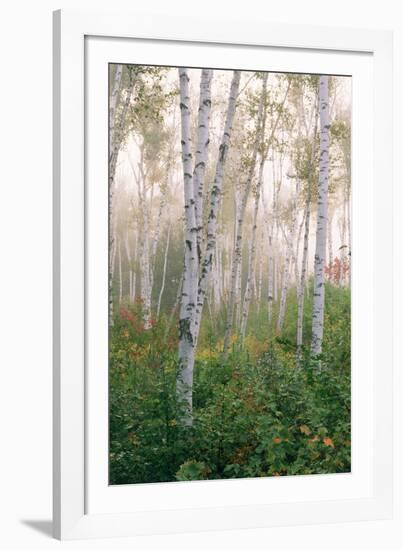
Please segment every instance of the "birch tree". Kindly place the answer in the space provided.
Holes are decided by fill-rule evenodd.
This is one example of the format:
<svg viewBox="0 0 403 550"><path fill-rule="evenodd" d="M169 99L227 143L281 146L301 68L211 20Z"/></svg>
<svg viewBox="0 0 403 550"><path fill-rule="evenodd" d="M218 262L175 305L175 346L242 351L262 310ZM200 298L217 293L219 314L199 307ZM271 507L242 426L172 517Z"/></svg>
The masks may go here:
<svg viewBox="0 0 403 550"><path fill-rule="evenodd" d="M310 151L308 163L308 168L307 185L304 210L304 229L303 252L302 256L300 281L297 287L297 342L298 356L300 359L303 340L303 318L304 312L305 290L307 276L309 239L312 193L313 178L315 177L316 173L315 167L317 151L316 142L319 108L318 99L315 98L314 125L309 147Z"/></svg>
<svg viewBox="0 0 403 550"><path fill-rule="evenodd" d="M192 397L195 344L194 337L194 311L196 306L198 269L197 231L194 194L191 131L190 90L188 68L179 68L180 93L181 135L184 192L185 229L184 227L185 241L184 266L182 292L179 321L179 371L177 379L177 400L183 408L182 422L186 425L192 425Z"/></svg>
<svg viewBox="0 0 403 550"><path fill-rule="evenodd" d="M185 262L183 275L182 298L179 326L179 372L177 380L177 393L178 401L185 405L185 413L182 418L184 425L192 425L192 396L194 357L200 326L202 312L212 268L217 236L217 219L220 203L225 164L227 157L240 79L240 71L235 71L232 80L223 136L219 148L214 180L210 195L210 207L207 225L206 247L201 266L199 279L197 278L200 252L197 239L199 233L196 219L196 201L200 209L202 204L200 194L195 202L194 198L195 188L202 194L205 166L199 166L197 171L197 188L192 180L192 160L190 134L190 113L189 78L186 69L179 69L180 85L180 97L182 140L182 155L184 178L185 210ZM208 133L205 133L205 128L208 124L209 106L205 103L210 101L206 82L208 75L202 75L200 96L198 146L198 164L207 160Z"/></svg>
<svg viewBox="0 0 403 550"><path fill-rule="evenodd" d="M262 95L263 109L261 134L260 155L259 171L255 191L252 230L249 253L248 273L243 303L241 325L241 335L242 341L245 337L252 291L252 283L255 273L256 245L257 225L258 211L259 207L261 190L263 183L263 173L267 155L268 149L265 145L264 140L267 116L266 108L268 72L263 77Z"/></svg>
<svg viewBox="0 0 403 550"><path fill-rule="evenodd" d="M228 354L230 340L232 333L237 290L237 284L238 274L241 266L243 239L243 226L245 211L251 188L255 170L258 150L262 137L262 129L263 109L264 105L262 92L260 98L257 113L255 135L254 142L252 146L252 153L250 161L248 173L244 186L244 190L242 195L236 222L236 239L231 276L231 289L230 293L225 334L223 348L223 356L224 360L227 358ZM267 83L267 76L265 76L266 81ZM265 85L263 81L262 87Z"/></svg>
<svg viewBox="0 0 403 550"><path fill-rule="evenodd" d="M171 224L169 223L167 234L166 247L165 245L164 259L163 268L162 281L158 299L157 307L157 311L156 315L158 319L160 315L161 303L163 294L165 287L166 276L167 268L168 256L170 240L171 230Z"/></svg>
<svg viewBox="0 0 403 550"><path fill-rule="evenodd" d="M195 155L195 164L193 174L193 188L195 207L195 213L197 233L197 245L199 266L201 261L202 241L203 217L204 181L208 156L209 138L209 130L211 103L211 84L213 71L208 69L203 69L201 73L200 88L200 94L198 116L198 120L197 143Z"/></svg>
<svg viewBox="0 0 403 550"><path fill-rule="evenodd" d="M319 103L320 125L320 150L317 216L316 239L314 270L314 284L313 301L312 324L312 336L311 351L314 356L320 355L322 351L323 330L325 299L325 267L327 232L327 221L329 156L329 77L326 75L321 75L319 82Z"/></svg>
<svg viewBox="0 0 403 550"><path fill-rule="evenodd" d="M276 331L278 335L282 333L285 317L288 287L289 287L291 271L291 264L293 256L293 249L297 224L297 206L300 184L298 178L297 180L295 192L292 209L292 214L290 234L289 239L288 239L284 229L281 225L281 227L284 233L286 244L286 253L281 293L279 311L277 320Z"/></svg>
<svg viewBox="0 0 403 550"><path fill-rule="evenodd" d="M240 71L234 71L230 87L227 109L224 126L223 133L219 147L215 171L214 179L210 194L209 212L208 216L206 236L206 248L203 257L198 285L195 323L196 333L195 331L196 343L199 334L204 302L208 286L210 280L217 239L217 220L221 204L222 190L226 162L228 154L233 125L236 109L236 101L238 95L241 75Z"/></svg>

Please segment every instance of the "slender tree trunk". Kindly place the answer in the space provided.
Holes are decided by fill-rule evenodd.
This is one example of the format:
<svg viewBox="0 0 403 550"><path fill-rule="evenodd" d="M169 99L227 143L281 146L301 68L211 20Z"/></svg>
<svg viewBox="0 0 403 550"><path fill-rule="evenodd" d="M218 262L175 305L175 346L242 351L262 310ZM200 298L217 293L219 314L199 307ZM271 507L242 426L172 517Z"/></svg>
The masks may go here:
<svg viewBox="0 0 403 550"><path fill-rule="evenodd" d="M140 296L142 304L142 311L145 331L151 329L151 281L150 240L150 214L147 202L146 181L146 176L144 170L144 147L141 146L140 161L138 165L140 173L140 179L138 180L139 198L141 211L142 229L142 254L140 260Z"/></svg>
<svg viewBox="0 0 403 550"><path fill-rule="evenodd" d="M200 92L198 118L197 142L195 156L195 165L193 173L193 189L195 205L195 212L197 232L197 243L199 266L201 265L202 249L203 210L204 188L205 173L208 159L209 133L211 102L211 84L213 71L208 69L203 69L201 73L200 86Z"/></svg>
<svg viewBox="0 0 403 550"><path fill-rule="evenodd" d="M273 317L273 312L274 290L274 271L275 273L274 264L274 259L272 251L272 239L270 235L269 240L269 248L271 252L269 253L268 266L268 292L267 296L268 302L268 319L270 325Z"/></svg>
<svg viewBox="0 0 403 550"><path fill-rule="evenodd" d="M192 425L192 396L195 347L194 332L194 311L196 306L198 269L197 234L193 181L193 163L192 158L191 135L190 92L188 69L179 67L180 95L181 127L182 161L183 167L185 226L184 234L185 240L184 271L179 321L179 370L176 387L178 403L183 407L181 421L188 426Z"/></svg>
<svg viewBox="0 0 403 550"><path fill-rule="evenodd" d="M219 270L219 262L220 260L217 246L218 244L216 242L216 247L214 255L213 267L212 272L212 282L213 290L212 288L214 308L215 312L218 312L221 301L220 279Z"/></svg>
<svg viewBox="0 0 403 550"><path fill-rule="evenodd" d="M266 102L267 98L267 84L268 74L266 73L263 82L262 96L263 108L261 135L261 155L259 167L259 171L255 193L255 197L250 248L249 256L248 275L245 291L242 311L241 330L241 335L242 341L245 337L250 306L252 291L252 282L255 278L256 241L257 231L257 223L259 206L261 193L261 189L263 185L263 175L268 149L264 147L264 138L266 126L267 116Z"/></svg>
<svg viewBox="0 0 403 550"><path fill-rule="evenodd" d="M117 64L115 72L111 92L109 104L109 122L110 140L111 138L111 134L113 134L114 125L116 108L118 103L122 77L123 67L121 64Z"/></svg>
<svg viewBox="0 0 403 550"><path fill-rule="evenodd" d="M239 270L242 266L243 230L243 225L245 212L255 170L258 151L262 138L262 127L264 100L264 94L262 91L258 109L256 127L256 135L253 147L251 163L239 209L237 221L236 238L231 278L231 287L227 317L227 321L224 339L223 350L223 356L224 360L227 358L232 331L237 290L237 277ZM266 72L263 83L263 89L267 84L267 79L268 75Z"/></svg>
<svg viewBox="0 0 403 550"><path fill-rule="evenodd" d="M264 193L262 193L262 200L267 237L268 249L268 262L267 266L268 274L267 299L267 312L269 325L271 325L273 312L274 290L274 261L273 240L274 224L275 214L274 210L275 198L275 193L273 193L273 209L272 216L269 217L268 209L265 198ZM260 257L263 258L263 253Z"/></svg>
<svg viewBox="0 0 403 550"><path fill-rule="evenodd" d="M201 252L201 235L203 215L203 192L209 140L209 120L211 104L211 81L213 72L209 70L203 70L201 75L197 141L194 171L192 165L190 117L189 77L187 69L179 69L181 122L182 138L182 158L184 177L185 227L185 251L184 274L179 325L179 356L180 368L177 381L177 393L178 401L185 405L183 421L185 425L192 425L192 395L194 358L198 333L199 321L196 306L198 298L198 281Z"/></svg>
<svg viewBox="0 0 403 550"><path fill-rule="evenodd" d="M157 249L159 241L161 229L161 223L163 215L163 211L166 204L166 200L165 193L162 191L161 195L154 233L151 246L150 261L150 287L152 292L153 284L153 279Z"/></svg>
<svg viewBox="0 0 403 550"><path fill-rule="evenodd" d="M297 292L297 346L300 356L300 352L303 342L303 322L304 302L305 286L307 269L307 265L309 241L310 212L311 190L310 181L308 183L308 187L307 196L305 204L305 219L304 242L301 269L301 276Z"/></svg>
<svg viewBox="0 0 403 550"><path fill-rule="evenodd" d="M320 150L319 173L316 239L314 273L314 284L313 303L312 326L312 338L311 351L314 356L321 354L322 350L325 297L325 279L324 275L326 248L328 205L328 182L329 160L329 109L328 76L320 76L319 91L320 135Z"/></svg>
<svg viewBox="0 0 403 550"><path fill-rule="evenodd" d="M313 174L315 173L316 153L317 152L316 141L317 130L319 110L319 105L316 100L316 106L314 112L314 122L310 161L310 172L308 177L306 198L305 205L305 219L304 240L302 261L301 268L301 276L298 287L297 294L297 357L299 363L300 361L303 342L303 319L304 309L305 291L308 282L307 278L308 260L309 236L312 194Z"/></svg>
<svg viewBox="0 0 403 550"><path fill-rule="evenodd" d="M132 292L130 299L131 303L134 303L136 296L136 271L137 259L138 237L138 233L137 228L134 232L134 250L133 259L132 280L132 286L131 284Z"/></svg>
<svg viewBox="0 0 403 550"><path fill-rule="evenodd" d="M120 93L123 65L118 65L116 70L114 83L110 100L109 111L109 158L108 175L109 197L109 228L113 227L113 220L112 218L116 168L118 155L122 144L124 129L133 89L133 84L131 72L129 70L129 83L120 118L116 122L116 110L118 103ZM111 265L109 265L109 324L113 326L113 299L112 295L113 279ZM113 232L109 229L109 245L110 257L113 247Z"/></svg>
<svg viewBox="0 0 403 550"><path fill-rule="evenodd" d="M132 275L133 271L132 260L130 248L129 233L129 226L126 227L125 244L125 249L127 258L129 275L128 277L129 281L129 300L131 303L132 295L132 291L133 293L132 287L133 279Z"/></svg>
<svg viewBox="0 0 403 550"><path fill-rule="evenodd" d="M119 275L119 304L123 303L122 302L123 290L122 269L122 265L121 248L121 243L119 238L118 247L118 255Z"/></svg>
<svg viewBox="0 0 403 550"><path fill-rule="evenodd" d="M168 255L170 240L171 228L171 224L169 224L167 235L167 240L165 249L164 258L163 270L161 287L158 299L157 310L157 319L159 318L162 298L165 286L166 277L167 265Z"/></svg>
<svg viewBox="0 0 403 550"><path fill-rule="evenodd" d="M260 192L263 182L263 171L265 162L265 158L262 156L260 163L259 170L258 182L256 187L253 217L252 228L252 232L250 244L249 257L248 274L244 296L242 312L241 327L241 335L242 341L245 337L249 313L250 304L252 293L252 282L254 275L254 270L256 254L256 243L257 225L258 211L260 199ZM265 122L265 115L264 118L262 134L264 132Z"/></svg>
<svg viewBox="0 0 403 550"><path fill-rule="evenodd" d="M181 301L182 292L183 280L183 273L182 273L178 286L175 301L172 307L168 322L166 328L164 336L164 340L166 341L168 337L172 327L174 320L175 314Z"/></svg>
<svg viewBox="0 0 403 550"><path fill-rule="evenodd" d="M200 328L203 306L211 274L213 262L213 257L216 248L217 232L217 219L220 210L224 172L229 148L232 129L236 108L236 99L238 94L241 74L240 71L234 71L230 89L227 109L223 133L219 148L219 152L215 172L214 181L211 189L207 229L206 248L203 257L198 285L195 321L195 328L196 344Z"/></svg>
<svg viewBox="0 0 403 550"><path fill-rule="evenodd" d="M257 285L257 297L256 295L258 311L260 314L261 308L262 291L263 283L263 265L264 255L260 253L259 264L258 282ZM263 231L260 239L261 247L264 240L263 237Z"/></svg>
<svg viewBox="0 0 403 550"><path fill-rule="evenodd" d="M287 295L290 280L291 268L291 263L293 255L293 249L295 238L297 219L297 203L299 192L300 183L297 179L293 210L293 215L291 224L290 239L286 246L287 250L286 254L282 287L279 312L277 321L276 330L277 334L280 335L283 329L286 309ZM284 234L286 238L285 232Z"/></svg>
<svg viewBox="0 0 403 550"><path fill-rule="evenodd" d="M333 244L332 225L333 217L331 213L329 213L328 220L328 259L329 277L329 281L332 282L332 278L333 258Z"/></svg>
<svg viewBox="0 0 403 550"><path fill-rule="evenodd" d="M294 263L295 281L295 282L298 287L299 279L299 273L298 264L300 247L302 232L302 230L305 225L305 209L303 215L301 222L299 226L296 244Z"/></svg>

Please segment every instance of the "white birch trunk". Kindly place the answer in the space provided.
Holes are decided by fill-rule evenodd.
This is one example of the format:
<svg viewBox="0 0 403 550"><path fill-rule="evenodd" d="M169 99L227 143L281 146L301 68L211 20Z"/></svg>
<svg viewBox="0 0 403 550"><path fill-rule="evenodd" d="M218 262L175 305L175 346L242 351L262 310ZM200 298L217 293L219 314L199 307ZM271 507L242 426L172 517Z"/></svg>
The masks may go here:
<svg viewBox="0 0 403 550"><path fill-rule="evenodd" d="M319 183L318 188L317 222L316 235L316 247L315 252L314 275L313 309L312 318L312 336L311 351L314 356L321 354L322 350L325 297L325 278L324 273L326 250L327 226L329 152L329 111L328 76L324 75L320 76L319 91L320 135Z"/></svg>
<svg viewBox="0 0 403 550"><path fill-rule="evenodd" d="M127 114L132 94L133 84L130 77L129 86L127 90L122 112L118 121L116 121L116 109L118 102L122 76L122 65L118 65L116 70L114 83L110 100L109 117L109 156L108 175L109 197L109 227L111 228L113 224L112 216L113 208L113 202L115 179L117 160L123 137L124 127L126 123ZM113 299L112 295L113 279L111 272L111 265L109 265L110 269L109 274L109 324L113 326ZM109 230L109 245L110 257L113 246L113 233Z"/></svg>
<svg viewBox="0 0 403 550"><path fill-rule="evenodd" d="M273 317L273 312L274 290L274 260L272 251L269 256L268 263L268 292L267 296L268 302L268 319L270 325ZM272 249L271 236L269 239L269 246L270 250Z"/></svg>
<svg viewBox="0 0 403 550"><path fill-rule="evenodd" d="M291 264L293 256L293 249L295 238L297 219L297 203L299 192L300 182L297 180L294 202L290 236L289 242L286 245L287 250L286 254L282 286L279 311L277 320L276 331L279 336L282 332L285 318L287 296L291 272Z"/></svg>
<svg viewBox="0 0 403 550"><path fill-rule="evenodd" d="M130 297L130 302L134 303L136 296L136 267L137 263L138 237L138 233L137 228L134 232L134 247L133 262L132 279L132 283L131 287L132 289L132 293Z"/></svg>
<svg viewBox="0 0 403 550"><path fill-rule="evenodd" d="M198 120L197 142L195 156L195 164L193 174L193 187L197 233L197 246L199 262L199 266L201 265L202 247L203 214L204 184L205 174L208 157L209 135L209 130L211 103L211 84L213 71L208 69L203 69L201 73Z"/></svg>
<svg viewBox="0 0 403 550"><path fill-rule="evenodd" d="M118 247L118 256L119 276L119 304L121 304L122 300L123 290L122 271L122 266L121 247L121 243L119 238Z"/></svg>
<svg viewBox="0 0 403 550"><path fill-rule="evenodd" d="M299 361L301 357L301 351L303 343L303 319L305 294L307 283L308 255L310 223L311 207L313 175L315 169L316 153L316 141L319 106L317 100L315 109L310 162L310 172L307 184L307 192L305 204L305 210L304 214L305 220L302 263L301 264L301 275L297 290L297 357Z"/></svg>
<svg viewBox="0 0 403 550"><path fill-rule="evenodd" d="M255 193L255 197L253 217L249 256L248 274L244 296L242 312L241 327L240 331L242 340L245 338L249 313L250 303L252 295L252 283L255 271L256 246L257 224L258 213L260 198L260 192L263 182L263 173L265 162L265 158L262 156L260 163L258 180ZM265 117L264 115L262 135L264 134L265 122Z"/></svg>
<svg viewBox="0 0 403 550"><path fill-rule="evenodd" d="M226 116L223 133L219 149L215 172L214 180L211 191L210 196L209 212L207 226L207 231L206 246L200 271L200 275L197 294L197 300L195 320L195 335L197 340L200 328L203 306L208 286L210 280L217 237L217 220L220 209L222 192L222 187L226 161L230 144L232 129L236 108L236 99L238 94L241 74L240 71L234 71L230 89Z"/></svg>
<svg viewBox="0 0 403 550"><path fill-rule="evenodd" d="M303 341L303 318L304 306L305 286L307 269L307 265L309 241L310 213L311 190L309 182L308 184L308 191L305 206L305 219L304 240L301 270L301 276L297 291L297 347L300 353Z"/></svg>
<svg viewBox="0 0 403 550"><path fill-rule="evenodd" d="M132 291L133 276L132 278L133 271L132 260L130 248L129 235L129 228L127 225L126 229L125 240L125 249L128 263L129 279L129 301L131 302L133 290Z"/></svg>
<svg viewBox="0 0 403 550"><path fill-rule="evenodd" d="M157 310L157 319L159 318L162 298L165 286L166 277L167 265L168 255L170 240L171 228L171 224L169 224L167 235L167 240L165 249L164 258L163 270L161 287L158 299Z"/></svg>
<svg viewBox="0 0 403 550"><path fill-rule="evenodd" d="M115 120L116 108L118 103L121 84L123 68L122 64L117 64L113 84L110 97L109 106L109 147L111 152L112 150L114 140Z"/></svg>
<svg viewBox="0 0 403 550"><path fill-rule="evenodd" d="M181 129L182 160L183 168L185 227L184 231L185 243L184 266L182 293L179 321L179 370L176 388L178 401L183 408L181 420L184 425L188 426L192 425L192 396L195 347L194 330L194 311L196 306L198 269L197 238L197 232L193 183L193 167L191 141L191 123L189 82L188 69L179 67L180 95Z"/></svg>
<svg viewBox="0 0 403 550"><path fill-rule="evenodd" d="M332 282L333 262L333 244L332 225L333 217L331 213L329 213L328 220L328 257L329 277L329 281Z"/></svg>
<svg viewBox="0 0 403 550"><path fill-rule="evenodd" d="M280 301L279 311L277 319L276 332L277 335L281 335L283 329L285 317L287 295L290 276L291 258L291 253L290 248L288 245L286 255L283 274Z"/></svg>
<svg viewBox="0 0 403 550"><path fill-rule="evenodd" d="M144 157L144 147L140 146L140 160L138 165L140 176L137 175L129 155L129 160L132 171L137 184L140 212L141 225L140 229L141 233L140 277L140 297L142 304L142 312L145 331L151 329L151 276L150 272L151 266L150 262L149 221L150 214L147 203L146 184L146 176L143 169Z"/></svg>
<svg viewBox="0 0 403 550"><path fill-rule="evenodd" d="M259 263L259 267L258 280L256 297L258 306L258 312L260 312L261 308L262 291L263 281L263 267L264 253L260 254ZM263 239L263 233L261 236L261 245L262 247Z"/></svg>
<svg viewBox="0 0 403 550"><path fill-rule="evenodd" d="M258 150L262 137L262 125L264 101L264 93L262 92L259 104L257 116L255 141L253 147L252 157L249 171L245 185L245 189L242 197L237 219L236 240L231 277L231 289L230 293L226 327L223 348L223 356L224 360L227 358L233 325L237 293L237 277L242 265L243 231L243 225L245 212L255 170ZM263 88L267 83L268 74L266 72L263 83Z"/></svg>

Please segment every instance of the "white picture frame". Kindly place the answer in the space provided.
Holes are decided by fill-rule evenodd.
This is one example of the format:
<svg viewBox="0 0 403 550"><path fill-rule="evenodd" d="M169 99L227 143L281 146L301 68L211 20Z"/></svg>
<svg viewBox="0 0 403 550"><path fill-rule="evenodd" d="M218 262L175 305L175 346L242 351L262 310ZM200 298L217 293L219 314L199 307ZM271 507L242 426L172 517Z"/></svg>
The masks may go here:
<svg viewBox="0 0 403 550"><path fill-rule="evenodd" d="M388 276L392 255L392 166L391 151L392 117L392 34L388 32L270 24L270 21L202 20L190 18L148 17L134 13L88 13L62 10L54 14L54 537L67 539L256 527L265 526L391 518L392 508L392 289ZM91 191L91 179L102 148L102 135L96 149L91 119L91 68L88 64L107 61L109 40L111 45L111 62L140 62L133 58L133 45L141 41L143 51L152 46L154 57L174 44L175 60L186 59L186 51L203 56L203 49L225 50L228 63L240 64L242 51L255 52L250 64L258 63L259 51L294 52L296 59L317 57L323 65L327 57L342 71L343 65L351 67L352 59L362 57L362 85L373 88L367 109L369 163L362 153L357 162L366 168L369 184L368 199L357 204L359 242L367 243L359 265L374 274L366 288L370 311L364 312L362 326L368 327L369 346L352 360L362 365L353 381L353 393L361 388L360 407L357 411L355 433L353 412L353 443L356 435L357 453L362 459L345 483L339 476L336 483L328 476L306 476L276 480L231 480L223 482L186 482L146 486L118 488L108 487L103 472L97 470L93 452L106 448L107 429L102 401L105 391L105 379L91 369L91 337L98 330L89 297L92 291L91 266L101 258L92 255L92 219L106 205L98 204ZM283 497L265 498L265 491L272 483L281 485ZM99 412L102 430L95 433L90 420ZM93 57L89 43L91 37L100 37ZM362 113L358 128L364 140L364 129ZM159 506L137 505L148 499ZM287 70L280 58L277 70ZM365 306L364 295L356 307ZM127 46L116 49L119 41ZM353 480L361 481L351 489Z"/></svg>

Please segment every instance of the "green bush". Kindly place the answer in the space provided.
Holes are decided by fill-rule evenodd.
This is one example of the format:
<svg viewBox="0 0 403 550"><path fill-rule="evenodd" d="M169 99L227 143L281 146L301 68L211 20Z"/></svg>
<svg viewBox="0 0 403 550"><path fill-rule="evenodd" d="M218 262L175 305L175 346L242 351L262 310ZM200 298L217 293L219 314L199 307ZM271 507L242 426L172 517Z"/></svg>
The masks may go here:
<svg viewBox="0 0 403 550"><path fill-rule="evenodd" d="M177 366L177 343L175 334L166 334L167 323L164 317L148 331L143 331L139 306L128 306L117 313L110 337L110 427L110 483L115 484L329 473L350 472L350 303L348 290L329 286L326 297L325 332L323 354L314 360L310 357L308 338L301 358L297 360L295 342L296 297L291 292L288 305L286 328L281 338L274 338L266 319L266 312L251 310L248 336L242 344L236 339L227 361L223 362L218 351L221 344L220 331L214 331L208 323L203 324L195 366L193 391L194 419L192 427L182 427L177 420L180 416L175 397ZM305 334L309 336L310 317L308 312L305 319ZM307 297L307 312L311 311Z"/></svg>

